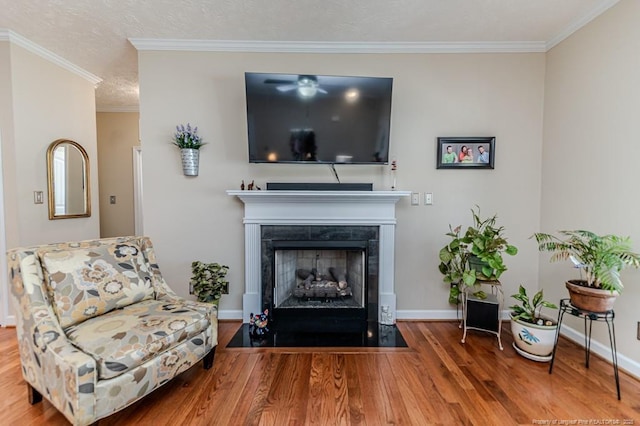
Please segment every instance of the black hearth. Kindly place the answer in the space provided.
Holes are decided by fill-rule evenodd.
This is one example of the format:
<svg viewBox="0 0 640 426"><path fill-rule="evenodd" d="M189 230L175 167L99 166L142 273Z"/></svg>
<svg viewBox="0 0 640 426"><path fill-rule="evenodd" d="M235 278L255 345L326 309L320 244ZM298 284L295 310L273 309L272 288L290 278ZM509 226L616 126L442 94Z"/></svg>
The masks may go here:
<svg viewBox="0 0 640 426"><path fill-rule="evenodd" d="M378 300L378 226L261 226L262 248L262 306L270 312L272 331L322 333L331 332L347 333L367 331L374 322L377 326Z"/></svg>

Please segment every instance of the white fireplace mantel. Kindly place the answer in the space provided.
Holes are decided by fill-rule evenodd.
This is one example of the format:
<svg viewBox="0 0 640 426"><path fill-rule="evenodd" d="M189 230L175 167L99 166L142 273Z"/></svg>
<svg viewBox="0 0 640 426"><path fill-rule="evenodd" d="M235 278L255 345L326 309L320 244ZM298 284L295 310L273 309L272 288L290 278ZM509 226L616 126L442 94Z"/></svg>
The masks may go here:
<svg viewBox="0 0 640 426"><path fill-rule="evenodd" d="M279 190L263 191L249 191L227 190L228 195L238 197L244 204L245 248L245 291L243 297L243 320L247 321L250 314L261 311L261 225L356 225L379 226L379 301L380 309L387 306L394 322L396 317L396 297L394 283L395 227L396 222L395 205L401 198L411 196L409 191L283 191Z"/></svg>

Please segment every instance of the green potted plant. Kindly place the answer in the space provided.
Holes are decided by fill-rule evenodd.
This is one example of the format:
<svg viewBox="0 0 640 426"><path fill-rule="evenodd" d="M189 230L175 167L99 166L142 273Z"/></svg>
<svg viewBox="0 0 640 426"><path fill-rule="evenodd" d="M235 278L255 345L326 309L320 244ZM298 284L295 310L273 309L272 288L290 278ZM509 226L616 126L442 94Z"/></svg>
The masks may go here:
<svg viewBox="0 0 640 426"><path fill-rule="evenodd" d="M472 210L474 225L469 227L466 232L463 241L470 246L470 255L469 259L470 267L476 271L476 278L480 280L497 280L507 269L503 259L503 254L514 255L518 252L516 247L508 243L506 238L503 234L505 227L496 225L497 215L494 215L485 219L480 218L480 208L476 205L477 211Z"/></svg>
<svg viewBox="0 0 640 426"><path fill-rule="evenodd" d="M467 245L463 242L460 234L461 226L454 228L449 225L450 231L446 235L451 237L451 241L444 246L439 252L439 260L440 258L439 270L444 276L442 280L450 286L449 299L449 303L454 304L458 303L461 289L460 288L460 283L468 283L472 286L475 281L475 273L469 270L468 265L468 260L469 254Z"/></svg>
<svg viewBox="0 0 640 426"><path fill-rule="evenodd" d="M199 171L199 149L205 144L202 139L198 134L198 130L197 126L192 128L188 122L186 127L183 125L176 125L176 132L173 137L173 144L179 148L181 152L183 171L184 175L189 176L197 176Z"/></svg>
<svg viewBox="0 0 640 426"><path fill-rule="evenodd" d="M197 299L202 302L212 303L218 305L220 299L223 294L228 294L228 287L229 283L225 278L227 274L229 267L218 263L204 263L200 261L195 261L191 263L192 275L190 282L190 286Z"/></svg>
<svg viewBox="0 0 640 426"><path fill-rule="evenodd" d="M560 237L546 233L537 233L533 235L537 241L539 251L552 252L551 262L570 259L578 269L585 271L585 278L571 279L565 283L569 291L571 303L576 307L593 312L604 312L612 309L616 297L623 291L623 284L619 273L627 267L639 268L640 264L640 255L632 251L630 238L610 234L601 236L586 230L567 230L559 231Z"/></svg>
<svg viewBox="0 0 640 426"><path fill-rule="evenodd" d="M524 287L520 284L518 293L510 296L521 303L510 306L511 329L514 340L513 345L517 352L521 355L529 359L541 362L548 361L551 359L557 328L557 322L540 314L543 307L553 309L557 309L556 305L543 299L543 290L538 291L531 300L530 300Z"/></svg>
<svg viewBox="0 0 640 426"><path fill-rule="evenodd" d="M477 211L472 209L473 226L469 226L461 236L461 225L454 228L449 225L450 231L446 235L452 240L439 251L439 270L444 276L443 280L450 285L449 303L458 303L458 296L462 290L461 285L472 287L479 281L497 280L507 268L503 260L503 253L511 255L517 254L517 248L509 244L503 234L505 228L496 226L497 214L485 219L480 218L480 208L476 206ZM482 291L474 293L482 298Z"/></svg>

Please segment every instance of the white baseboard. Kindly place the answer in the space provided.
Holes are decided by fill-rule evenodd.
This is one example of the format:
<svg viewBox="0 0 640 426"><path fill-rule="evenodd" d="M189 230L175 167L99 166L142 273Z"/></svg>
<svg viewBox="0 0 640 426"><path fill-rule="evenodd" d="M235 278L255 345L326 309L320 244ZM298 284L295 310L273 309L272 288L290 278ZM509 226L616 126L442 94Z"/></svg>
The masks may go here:
<svg viewBox="0 0 640 426"><path fill-rule="evenodd" d="M399 320L454 320L462 318L462 311L460 310L457 315L455 310L396 310L396 318Z"/></svg>
<svg viewBox="0 0 640 426"><path fill-rule="evenodd" d="M220 310L218 313L218 319L231 320L242 320L243 318L243 311L241 310Z"/></svg>
<svg viewBox="0 0 640 426"><path fill-rule="evenodd" d="M398 320L454 320L458 319L457 315L455 310L398 310L396 314ZM618 367L636 378L640 379L640 363L618 352L617 356L618 360ZM563 324L561 330L561 335L576 343L584 348L584 334L573 329ZM611 363L611 350L608 345L592 340L591 347L591 351ZM509 320L509 310L503 310L502 315L503 320ZM463 315L460 311L459 316Z"/></svg>
<svg viewBox="0 0 640 426"><path fill-rule="evenodd" d="M457 312L454 310L397 310L396 315L397 319L402 320L456 320L462 318L462 309L460 308ZM509 311L502 311L502 319L505 320L509 319Z"/></svg>
<svg viewBox="0 0 640 426"><path fill-rule="evenodd" d="M618 352L617 357L618 363L618 367L636 378L640 379L640 363ZM563 324L561 330L561 335L576 343L584 348L585 334ZM603 344L597 341L593 340L591 342L591 351L611 363L611 350L608 344Z"/></svg>
<svg viewBox="0 0 640 426"><path fill-rule="evenodd" d="M6 316L5 320L6 321L1 324L4 327L10 326L15 327L17 323L14 315L9 315L7 316Z"/></svg>

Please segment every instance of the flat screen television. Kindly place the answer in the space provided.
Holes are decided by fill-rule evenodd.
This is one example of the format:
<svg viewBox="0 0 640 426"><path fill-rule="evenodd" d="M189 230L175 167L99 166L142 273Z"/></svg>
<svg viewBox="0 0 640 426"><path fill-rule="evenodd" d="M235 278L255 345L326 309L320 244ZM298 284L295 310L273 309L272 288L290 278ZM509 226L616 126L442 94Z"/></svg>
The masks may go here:
<svg viewBox="0 0 640 426"><path fill-rule="evenodd" d="M249 159L251 163L387 164L389 160L389 143L392 88L393 78L284 74L245 72Z"/></svg>

